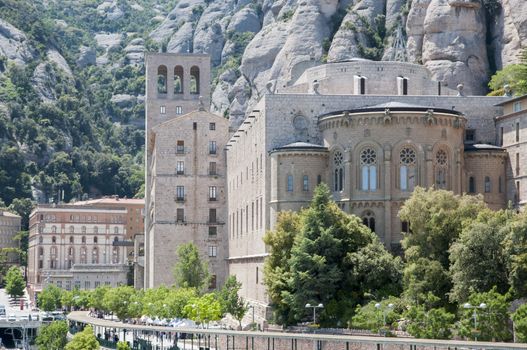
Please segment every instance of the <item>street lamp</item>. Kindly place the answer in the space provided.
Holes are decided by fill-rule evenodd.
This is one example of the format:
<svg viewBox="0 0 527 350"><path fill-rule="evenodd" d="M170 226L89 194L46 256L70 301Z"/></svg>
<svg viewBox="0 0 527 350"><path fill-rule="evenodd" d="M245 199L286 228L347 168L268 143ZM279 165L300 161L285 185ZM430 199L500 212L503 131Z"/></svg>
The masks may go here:
<svg viewBox="0 0 527 350"><path fill-rule="evenodd" d="M313 324L316 324L316 309L318 308L322 308L325 306L321 303L320 303L317 305L312 305L309 303L308 303L304 306L307 308L313 308Z"/></svg>
<svg viewBox="0 0 527 350"><path fill-rule="evenodd" d="M386 326L386 314L388 309L392 310L394 306L395 305L391 303L387 305L387 307L383 309L382 308L382 306L380 303L376 303L375 306L376 309L381 310L382 309L383 318L383 326Z"/></svg>
<svg viewBox="0 0 527 350"><path fill-rule="evenodd" d="M478 306L473 306L469 303L468 302L463 305L463 307L466 309L473 309L474 330L474 337L476 342L477 340L477 332L476 334L477 328L477 309L482 309L482 310L487 308L487 305L484 303L482 303Z"/></svg>

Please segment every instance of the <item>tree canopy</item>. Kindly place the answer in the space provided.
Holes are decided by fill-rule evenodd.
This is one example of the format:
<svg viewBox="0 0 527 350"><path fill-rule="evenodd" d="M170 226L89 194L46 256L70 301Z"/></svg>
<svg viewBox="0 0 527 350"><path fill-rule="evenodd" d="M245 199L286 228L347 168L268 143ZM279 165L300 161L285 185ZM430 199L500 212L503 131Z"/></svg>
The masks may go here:
<svg viewBox="0 0 527 350"><path fill-rule="evenodd" d="M176 286L186 288L194 288L201 290L208 287L210 276L206 262L201 260L198 249L195 244L194 245L192 242L180 245L177 249L178 260L174 268L174 274Z"/></svg>
<svg viewBox="0 0 527 350"><path fill-rule="evenodd" d="M24 295L25 286L25 281L22 275L20 268L16 266L12 266L8 271L6 275L6 290L9 295L14 298L18 298Z"/></svg>
<svg viewBox="0 0 527 350"><path fill-rule="evenodd" d="M68 326L66 321L54 321L49 324L44 326L40 329L36 338L36 344L39 350L63 350L67 343Z"/></svg>

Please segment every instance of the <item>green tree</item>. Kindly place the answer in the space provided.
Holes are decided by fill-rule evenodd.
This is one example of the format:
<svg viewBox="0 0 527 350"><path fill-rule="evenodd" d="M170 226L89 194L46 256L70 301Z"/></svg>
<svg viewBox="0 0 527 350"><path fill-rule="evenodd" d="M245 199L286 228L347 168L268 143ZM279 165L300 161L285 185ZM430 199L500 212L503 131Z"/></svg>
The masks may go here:
<svg viewBox="0 0 527 350"><path fill-rule="evenodd" d="M514 329L516 337L516 341L524 343L527 343L527 304L522 304L512 315L512 319L514 323Z"/></svg>
<svg viewBox="0 0 527 350"><path fill-rule="evenodd" d="M306 303L316 304L321 303L325 305L320 313L320 323L326 325L334 325L338 326L346 323L353 313L357 298L362 296L364 284L359 283L366 280L359 268L352 264L363 260L357 257L361 249L376 241L376 237L361 221L358 217L348 215L341 210L331 198L331 194L327 185L323 184L316 188L310 207L304 210L302 214L302 227L299 234L295 239L289 261L291 268L291 276L288 281L291 294L285 296L286 301L291 305L294 320L300 320L307 317ZM375 277L372 281L381 280L385 277Z"/></svg>
<svg viewBox="0 0 527 350"><path fill-rule="evenodd" d="M471 291L482 292L487 291L496 286L498 292L503 293L507 292L509 288L506 260L503 250L502 242L505 236L503 228L509 220L512 220L513 213L509 211L494 212L490 210L485 210L480 213L476 219L464 226L458 240L453 243L450 248L450 258L451 262L450 271L452 276L453 286L450 296L451 300L459 302L466 301Z"/></svg>
<svg viewBox="0 0 527 350"><path fill-rule="evenodd" d="M165 306L169 298L171 291L168 287L162 285L156 288L147 289L144 294L143 299L143 314L152 317L161 317L168 318L170 317L168 308Z"/></svg>
<svg viewBox="0 0 527 350"><path fill-rule="evenodd" d="M392 297L381 301L371 301L363 306L357 305L355 312L351 320L351 327L361 329L366 329L374 332L378 332L382 330L388 330L400 317L405 308L404 307L404 301L400 299Z"/></svg>
<svg viewBox="0 0 527 350"><path fill-rule="evenodd" d="M221 304L217 299L215 293L207 293L200 297L196 297L190 300L184 309L186 316L197 323L207 325L212 321L216 321L221 319Z"/></svg>
<svg viewBox="0 0 527 350"><path fill-rule="evenodd" d="M140 305L135 306L134 302L138 301L135 299L136 291L133 287L129 286L120 286L116 288L110 288L106 293L104 297L103 304L105 305L105 309L110 311L114 313L120 320L124 320L131 317L137 317L141 309Z"/></svg>
<svg viewBox="0 0 527 350"><path fill-rule="evenodd" d="M248 307L245 301L238 293L241 288L241 283L237 281L236 276L229 276L221 290L218 293L218 298L220 302L222 315L225 315L227 313L231 314L239 323L241 329L241 321L245 315L248 309Z"/></svg>
<svg viewBox="0 0 527 350"><path fill-rule="evenodd" d="M527 51L522 52L522 62L519 64L511 64L506 66L490 78L489 87L492 91L491 95L502 95L505 93L504 88L505 85L509 85L515 95L521 96L522 95L527 94Z"/></svg>
<svg viewBox="0 0 527 350"><path fill-rule="evenodd" d="M504 248L504 255L506 258L506 262L508 274L508 278L512 293L518 298L527 297L527 285L525 282L527 279L527 213L523 212L514 217L514 219L509 220L505 228L506 235L502 243Z"/></svg>
<svg viewBox="0 0 527 350"><path fill-rule="evenodd" d="M91 326L87 325L84 330L75 334L70 342L66 345L65 350L99 350L100 346L94 334Z"/></svg>
<svg viewBox="0 0 527 350"><path fill-rule="evenodd" d="M419 296L431 292L437 296L441 296L444 305L448 302L447 294L453 285L449 271L450 263L449 248L459 237L465 222L470 221L486 208L481 196L455 195L451 192L443 190L425 189L417 187L401 209L399 213L401 220L410 223L410 232L405 234L402 243L407 263L404 272L404 284L405 294L412 300L419 302Z"/></svg>
<svg viewBox="0 0 527 350"><path fill-rule="evenodd" d="M131 350L130 345L129 346L128 342L123 341L119 341L117 344L117 350Z"/></svg>
<svg viewBox="0 0 527 350"><path fill-rule="evenodd" d="M484 302L485 308L476 309L472 308L465 308L464 305L460 305L460 311L459 334L470 339L476 336L478 340L487 341L509 341L512 337L509 327L509 315L508 313L509 303L506 296L497 292L496 288L487 292L477 293L472 293L468 299L468 303L472 306L480 306ZM474 325L474 310L477 314L477 326Z"/></svg>
<svg viewBox="0 0 527 350"><path fill-rule="evenodd" d="M206 263L200 259L198 248L192 243L187 243L179 246L177 250L178 261L174 268L174 273L176 284L176 286L186 288L195 288L199 290L207 289L210 277Z"/></svg>
<svg viewBox="0 0 527 350"><path fill-rule="evenodd" d="M97 310L108 312L109 311L106 307L105 302L105 296L111 288L108 287L110 286L99 286L89 293L88 298L88 305L93 308Z"/></svg>
<svg viewBox="0 0 527 350"><path fill-rule="evenodd" d="M274 317L279 324L289 324L293 322L291 309L291 305L287 301L287 296L291 295L292 291L288 282L291 276L291 268L289 261L295 237L301 231L301 217L300 213L288 211L279 212L274 230L266 233L263 239L265 243L269 248L269 255L264 262L264 279L269 297L273 306Z"/></svg>
<svg viewBox="0 0 527 350"><path fill-rule="evenodd" d="M159 305L159 307L162 307L163 312L160 313L159 316L167 318L184 318L185 316L184 309L191 299L197 297L197 293L196 289L192 288L174 288L169 290L167 297L163 301L163 305Z"/></svg>
<svg viewBox="0 0 527 350"><path fill-rule="evenodd" d="M35 203L29 198L14 198L12 202L9 207L9 211L10 210L18 214L21 218L21 226L23 231L29 230L29 216L31 212L35 206Z"/></svg>
<svg viewBox="0 0 527 350"><path fill-rule="evenodd" d="M62 290L54 285L49 283L38 295L38 304L39 308L45 311L54 311L61 308L62 304L61 305L62 295Z"/></svg>
<svg viewBox="0 0 527 350"><path fill-rule="evenodd" d="M26 284L22 275L20 268L16 266L12 266L8 271L6 275L6 292L13 298L18 298L23 296Z"/></svg>
<svg viewBox="0 0 527 350"><path fill-rule="evenodd" d="M452 335L452 329L454 325L455 315L446 311L444 308L438 308L428 309L423 305L411 305L403 315L403 316L408 322L406 329L408 333L417 338L440 339L450 339Z"/></svg>
<svg viewBox="0 0 527 350"><path fill-rule="evenodd" d="M39 350L63 350L67 343L68 326L66 321L55 321L51 323L42 327L39 331L35 341L37 346Z"/></svg>

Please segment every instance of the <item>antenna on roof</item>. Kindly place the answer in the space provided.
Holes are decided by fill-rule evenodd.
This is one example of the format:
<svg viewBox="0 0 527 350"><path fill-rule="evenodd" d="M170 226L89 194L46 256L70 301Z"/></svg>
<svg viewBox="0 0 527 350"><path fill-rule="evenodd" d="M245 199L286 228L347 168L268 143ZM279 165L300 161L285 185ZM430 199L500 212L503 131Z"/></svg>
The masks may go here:
<svg viewBox="0 0 527 350"><path fill-rule="evenodd" d="M408 62L408 58L406 48L406 40L404 36L402 25L400 24L397 28L396 32L396 36L394 41L392 45L392 53L390 59L391 61Z"/></svg>

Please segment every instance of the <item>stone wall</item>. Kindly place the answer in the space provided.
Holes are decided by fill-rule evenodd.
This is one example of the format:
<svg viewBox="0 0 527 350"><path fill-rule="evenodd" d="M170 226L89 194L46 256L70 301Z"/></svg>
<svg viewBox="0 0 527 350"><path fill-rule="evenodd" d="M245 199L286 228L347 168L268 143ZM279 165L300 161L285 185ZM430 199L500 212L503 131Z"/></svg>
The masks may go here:
<svg viewBox="0 0 527 350"><path fill-rule="evenodd" d="M197 245L203 260L208 262L210 273L216 277L216 286L222 286L227 275L227 267L225 261L227 255L226 176L225 145L228 135L228 120L204 111L196 111L156 126L152 130L154 136L153 158L155 162L148 171L155 180L151 196L154 210L151 225L152 244L151 249L147 254L150 258L147 268L150 274L149 286L170 285L174 284L173 267L177 262L176 251L179 245L191 242ZM216 152L210 153L210 142L215 142ZM217 212L215 220L209 216L211 208ZM183 218L177 218L178 209L183 209ZM211 174L211 162L215 163L216 172ZM178 142L182 142L180 152L177 147ZM215 197L210 194L215 188ZM210 232L212 226L216 233Z"/></svg>

